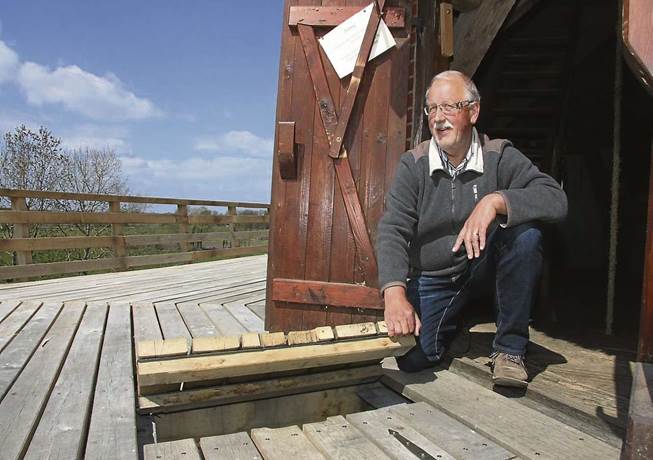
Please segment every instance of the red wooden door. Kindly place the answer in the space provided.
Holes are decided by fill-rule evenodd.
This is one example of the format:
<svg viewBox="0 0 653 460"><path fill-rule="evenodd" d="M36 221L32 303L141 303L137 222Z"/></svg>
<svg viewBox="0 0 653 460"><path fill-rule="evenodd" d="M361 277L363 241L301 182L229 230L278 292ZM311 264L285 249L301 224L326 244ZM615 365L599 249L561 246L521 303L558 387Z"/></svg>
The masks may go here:
<svg viewBox="0 0 653 460"><path fill-rule="evenodd" d="M382 317L382 305L378 294L376 264L372 247L378 222L384 210L384 198L400 155L405 151L407 142L407 113L412 104L412 79L411 14L412 0L383 1L383 17L392 33L397 45L366 64L357 88L356 75L340 80L316 40L345 19L369 4L371 0L286 0L283 27L277 110L277 132L275 138L266 314L266 328L270 330L301 330L321 325L355 322Z"/></svg>

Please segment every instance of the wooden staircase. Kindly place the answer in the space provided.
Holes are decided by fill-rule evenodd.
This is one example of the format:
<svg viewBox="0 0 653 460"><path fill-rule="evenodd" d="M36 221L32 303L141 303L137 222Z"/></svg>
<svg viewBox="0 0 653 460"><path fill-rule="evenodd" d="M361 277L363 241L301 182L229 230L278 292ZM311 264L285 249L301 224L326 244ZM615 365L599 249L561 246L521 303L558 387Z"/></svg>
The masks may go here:
<svg viewBox="0 0 653 460"><path fill-rule="evenodd" d="M481 121L482 129L492 137L509 139L541 169L558 178L561 141L564 135L565 106L569 97L568 92L571 65L576 44L577 12L576 2L565 2L553 1L536 7L518 23L502 33L495 43L495 48L489 57L493 61L487 77L494 82L490 90L485 90L484 100L490 102L484 106L485 113ZM543 14L555 18L555 25L542 32L540 27L532 26L533 21L542 21Z"/></svg>

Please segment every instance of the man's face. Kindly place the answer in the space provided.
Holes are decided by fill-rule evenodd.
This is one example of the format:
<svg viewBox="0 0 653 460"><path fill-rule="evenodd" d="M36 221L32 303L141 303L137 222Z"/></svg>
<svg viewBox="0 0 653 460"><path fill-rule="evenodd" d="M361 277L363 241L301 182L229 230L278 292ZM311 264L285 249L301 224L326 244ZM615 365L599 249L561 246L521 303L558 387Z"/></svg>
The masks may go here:
<svg viewBox="0 0 653 460"><path fill-rule="evenodd" d="M467 150L471 136L472 128L479 115L479 104L475 103L452 114L446 114L440 109L430 113L428 117L429 128L437 144L450 155L464 155ZM442 80L437 80L428 92L427 105L430 108L440 104L454 104L458 102L468 100L463 80L456 78Z"/></svg>

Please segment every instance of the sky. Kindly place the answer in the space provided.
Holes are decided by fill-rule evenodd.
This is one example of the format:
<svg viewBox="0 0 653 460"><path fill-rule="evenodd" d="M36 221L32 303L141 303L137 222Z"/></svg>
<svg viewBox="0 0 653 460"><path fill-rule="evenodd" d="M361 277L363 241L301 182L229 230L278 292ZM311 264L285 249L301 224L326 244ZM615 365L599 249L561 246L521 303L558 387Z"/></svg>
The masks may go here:
<svg viewBox="0 0 653 460"><path fill-rule="evenodd" d="M137 0L90 1L86 0L1 0L0 5L0 134L23 124L33 129L44 126L61 139L66 148L113 148L120 158L131 192L140 195L206 199L269 202L283 0Z"/></svg>

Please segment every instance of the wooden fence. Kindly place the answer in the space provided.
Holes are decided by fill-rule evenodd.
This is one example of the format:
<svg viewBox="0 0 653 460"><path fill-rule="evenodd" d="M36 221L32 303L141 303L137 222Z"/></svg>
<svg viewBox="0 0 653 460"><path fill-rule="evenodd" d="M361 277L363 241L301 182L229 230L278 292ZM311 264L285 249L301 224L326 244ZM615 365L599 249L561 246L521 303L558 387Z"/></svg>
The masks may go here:
<svg viewBox="0 0 653 460"><path fill-rule="evenodd" d="M14 252L13 265L0 266L0 280L20 279L62 274L108 270L125 270L130 268L169 264L186 263L224 257L258 254L267 251L267 239L269 228L269 204L151 197L30 191L24 190L0 189L0 197L10 201L12 207L0 209L0 224L13 231L12 238L0 238L0 251ZM30 237L30 227L36 225L88 225L110 225L110 233L105 236L82 236ZM49 251L88 248L108 248L110 256L85 260L72 260L43 263L32 263L33 251ZM107 212L77 212L28 209L29 200L47 200L51 203L70 202L99 202L108 203ZM124 229L125 224L175 224L178 232L161 234L125 234ZM129 255L129 248L154 245L175 246L176 251L150 255ZM175 205L177 211L173 213L147 212L136 209L130 210L121 209L121 205ZM226 215L190 213L189 206L216 207L226 208ZM192 232L196 224L224 225L226 231L212 232ZM239 224L257 224L258 230L239 231ZM238 208L258 210L258 214L243 215L238 213ZM206 244L215 246L209 249L194 250ZM245 241L256 244L241 247L241 243Z"/></svg>

